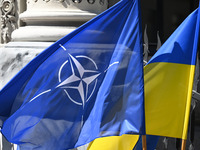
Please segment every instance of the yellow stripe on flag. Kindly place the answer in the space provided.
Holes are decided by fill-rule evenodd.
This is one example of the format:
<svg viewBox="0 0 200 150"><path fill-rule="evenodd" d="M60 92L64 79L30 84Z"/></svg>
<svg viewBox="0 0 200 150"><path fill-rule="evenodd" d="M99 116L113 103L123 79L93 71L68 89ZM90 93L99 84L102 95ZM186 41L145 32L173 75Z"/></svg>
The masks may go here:
<svg viewBox="0 0 200 150"><path fill-rule="evenodd" d="M96 139L92 142L89 145L87 149L88 150L132 150L137 142L139 138L139 135L129 135L125 134L121 136L113 136L100 138Z"/></svg>
<svg viewBox="0 0 200 150"><path fill-rule="evenodd" d="M145 94L145 110L146 130L146 134L163 136L179 138L186 139L187 135L188 121L189 117L192 89L194 75L195 67L194 65L187 65L183 64L169 63L160 62L158 63L151 63L144 67L144 72Z"/></svg>

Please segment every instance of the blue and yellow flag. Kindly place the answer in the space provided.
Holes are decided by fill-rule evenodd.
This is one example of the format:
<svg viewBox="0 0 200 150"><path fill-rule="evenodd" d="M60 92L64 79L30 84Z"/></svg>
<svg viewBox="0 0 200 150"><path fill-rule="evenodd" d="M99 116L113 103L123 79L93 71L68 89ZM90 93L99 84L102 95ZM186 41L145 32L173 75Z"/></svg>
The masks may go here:
<svg viewBox="0 0 200 150"><path fill-rule="evenodd" d="M145 94L145 107L146 129L146 133L152 135L156 135L163 136L186 139L187 135L188 122L189 118L190 107L192 92L193 83L195 67L197 48L199 36L199 28L200 14L197 9L190 15L185 20L170 37L152 58L144 68Z"/></svg>
<svg viewBox="0 0 200 150"><path fill-rule="evenodd" d="M3 122L1 131L6 138L11 142L19 145L20 150L35 149L46 149L50 150L65 149L69 149L83 145L92 141L97 138L108 136L117 136L125 134L145 134L144 119L144 90L143 77L142 40L140 10L137 0L122 0L116 5L79 28L70 34L55 43L39 55L18 73L0 92L0 120Z"/></svg>

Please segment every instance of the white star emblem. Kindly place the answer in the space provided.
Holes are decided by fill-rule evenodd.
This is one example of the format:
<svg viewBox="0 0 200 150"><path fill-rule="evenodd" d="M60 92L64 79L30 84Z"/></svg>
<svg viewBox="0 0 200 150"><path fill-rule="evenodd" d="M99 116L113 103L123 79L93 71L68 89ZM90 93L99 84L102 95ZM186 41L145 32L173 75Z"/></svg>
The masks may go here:
<svg viewBox="0 0 200 150"><path fill-rule="evenodd" d="M91 83L94 82L101 73L98 72L100 71L94 70L88 70L84 69L84 68L79 62L76 58L69 54L69 61L71 67L71 71L72 73L69 77L60 83L57 87L57 88L61 88L66 90L67 91L65 91L69 98L74 102L77 101L72 99L66 89L74 89L78 90L79 94L80 95L83 107L84 107L85 103L88 99L88 88ZM84 76L85 72L86 73L92 74L84 78ZM73 86L71 85L76 82L79 82L78 87L77 85ZM76 68L78 72L78 76L75 72L75 70ZM86 84L86 88L84 88L83 84L85 83ZM79 103L75 102L77 103L75 104L81 104ZM62 66L61 69L59 70L62 70ZM69 62L67 61L67 62L65 64ZM85 55L84 57L86 57Z"/></svg>

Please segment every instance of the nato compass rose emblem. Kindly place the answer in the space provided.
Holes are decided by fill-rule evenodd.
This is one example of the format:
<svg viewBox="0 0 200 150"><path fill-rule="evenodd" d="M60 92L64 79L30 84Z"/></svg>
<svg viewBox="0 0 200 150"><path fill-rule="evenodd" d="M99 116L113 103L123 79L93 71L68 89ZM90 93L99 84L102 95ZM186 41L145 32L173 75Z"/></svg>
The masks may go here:
<svg viewBox="0 0 200 150"><path fill-rule="evenodd" d="M98 77L102 74L103 74L109 70L109 68L116 64L120 63L119 62L115 62L109 65L105 71L104 72L100 72L97 65L94 60L87 56L82 55L76 56L72 56L72 55L68 53L69 59L64 62L60 67L58 73L58 78L59 84L55 87L58 88L63 89L65 93L69 100L73 102L73 103L81 106L84 108L85 105L90 99L94 93L97 85L98 79ZM51 89L48 90L43 92L31 99L30 102L32 101L39 96L40 96L46 93L51 92ZM66 48L60 44L61 48L66 51ZM66 71L70 73L67 77L66 72Z"/></svg>
<svg viewBox="0 0 200 150"><path fill-rule="evenodd" d="M98 70L98 68L95 62L90 58L82 55L74 57L70 54L68 54L69 56L69 60L65 61L61 66L59 70L58 76L60 84L56 87L58 88L62 88L70 100L74 103L78 105L82 105L84 108L85 103L90 99L94 92L97 84L97 79L101 73ZM65 67L67 68L71 68L71 75L62 81L62 74ZM87 65L94 69L85 69L85 67L78 61L82 59Z"/></svg>

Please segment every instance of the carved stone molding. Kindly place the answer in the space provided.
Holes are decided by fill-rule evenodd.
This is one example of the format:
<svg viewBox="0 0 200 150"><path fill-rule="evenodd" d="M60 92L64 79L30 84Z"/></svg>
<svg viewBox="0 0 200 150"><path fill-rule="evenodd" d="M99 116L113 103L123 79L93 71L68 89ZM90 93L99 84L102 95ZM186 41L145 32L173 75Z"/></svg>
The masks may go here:
<svg viewBox="0 0 200 150"><path fill-rule="evenodd" d="M15 30L12 34L12 41L55 41L63 37L74 30L79 26L96 16L108 8L108 0L27 0L26 6L26 10L19 14L19 19L24 25L20 26L19 29Z"/></svg>
<svg viewBox="0 0 200 150"><path fill-rule="evenodd" d="M2 43L9 43L7 42L11 41L11 34L17 27L16 18L15 14L16 16L15 1L13 0L2 0L0 3L1 19L1 35Z"/></svg>
<svg viewBox="0 0 200 150"><path fill-rule="evenodd" d="M105 0L87 0L87 1L89 4L94 4L96 1L99 1L99 4L104 5ZM78 3L81 3L83 0L71 0L74 3L78 4ZM62 3L68 0L57 0L57 1ZM45 2L50 2L51 0L41 0ZM38 2L38 0L32 0L33 2L35 2L35 3ZM28 0L28 3L30 3L30 0ZM53 0L52 0L53 1Z"/></svg>

